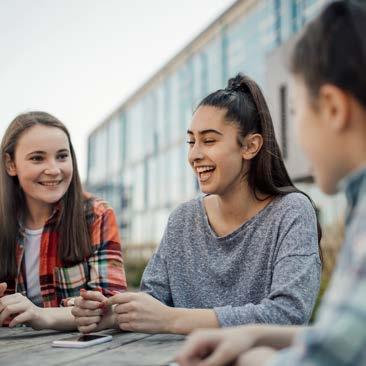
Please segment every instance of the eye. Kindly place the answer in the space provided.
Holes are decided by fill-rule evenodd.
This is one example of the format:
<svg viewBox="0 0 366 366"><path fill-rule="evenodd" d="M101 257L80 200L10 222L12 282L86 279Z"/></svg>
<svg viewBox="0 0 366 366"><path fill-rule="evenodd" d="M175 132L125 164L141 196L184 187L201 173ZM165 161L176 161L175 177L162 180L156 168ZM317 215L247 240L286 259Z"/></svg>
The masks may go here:
<svg viewBox="0 0 366 366"><path fill-rule="evenodd" d="M196 142L193 140L187 140L187 142L186 140L187 144L192 145Z"/></svg>
<svg viewBox="0 0 366 366"><path fill-rule="evenodd" d="M66 153L63 153L57 156L59 157L56 157L60 160L65 160L70 156Z"/></svg>
<svg viewBox="0 0 366 366"><path fill-rule="evenodd" d="M30 160L35 162L39 162L43 160L43 157L40 155L35 155L31 157Z"/></svg>
<svg viewBox="0 0 366 366"><path fill-rule="evenodd" d="M204 142L206 144L212 144L216 142L216 140L212 139L205 139Z"/></svg>

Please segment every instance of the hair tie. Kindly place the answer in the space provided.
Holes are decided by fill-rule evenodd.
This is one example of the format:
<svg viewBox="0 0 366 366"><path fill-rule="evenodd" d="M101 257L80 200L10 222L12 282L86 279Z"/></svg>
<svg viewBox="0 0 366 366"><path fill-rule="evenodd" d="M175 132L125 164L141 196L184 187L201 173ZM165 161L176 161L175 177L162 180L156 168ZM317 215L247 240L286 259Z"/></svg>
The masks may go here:
<svg viewBox="0 0 366 366"><path fill-rule="evenodd" d="M225 90L233 92L240 92L247 93L251 94L248 86L246 82L246 80L244 76L240 74L239 73L236 77L229 79L228 84L228 85L225 89Z"/></svg>

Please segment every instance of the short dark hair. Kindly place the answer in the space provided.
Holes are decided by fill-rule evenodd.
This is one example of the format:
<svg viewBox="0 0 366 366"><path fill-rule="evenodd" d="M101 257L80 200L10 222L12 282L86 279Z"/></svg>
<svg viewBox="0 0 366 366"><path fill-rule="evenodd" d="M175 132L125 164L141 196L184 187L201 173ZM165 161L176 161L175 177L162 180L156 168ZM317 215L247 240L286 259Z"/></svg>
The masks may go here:
<svg viewBox="0 0 366 366"><path fill-rule="evenodd" d="M366 107L366 5L364 1L349 0L347 1L335 1L326 6L319 16L314 19L307 27L297 42L292 55L290 66L291 73L302 77L309 91L310 96L316 97L321 86L328 82L346 91L356 98L360 104Z"/></svg>

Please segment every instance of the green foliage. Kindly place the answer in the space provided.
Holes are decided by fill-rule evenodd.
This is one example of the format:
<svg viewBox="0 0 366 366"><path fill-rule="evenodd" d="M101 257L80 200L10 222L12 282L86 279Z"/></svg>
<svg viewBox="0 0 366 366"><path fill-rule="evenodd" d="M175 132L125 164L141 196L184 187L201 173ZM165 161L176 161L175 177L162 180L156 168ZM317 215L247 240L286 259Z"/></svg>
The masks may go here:
<svg viewBox="0 0 366 366"><path fill-rule="evenodd" d="M138 289L140 285L142 275L145 268L149 260L145 260L140 258L140 259L129 260L125 260L124 266L125 268L126 276L129 290Z"/></svg>
<svg viewBox="0 0 366 366"><path fill-rule="evenodd" d="M313 323L316 317L324 294L328 286L329 282L329 278L322 276L322 278L318 295L313 311L311 318L309 322L311 324Z"/></svg>
<svg viewBox="0 0 366 366"><path fill-rule="evenodd" d="M323 234L323 238L321 244L323 255L323 265L322 276L319 293L316 302L310 321L311 324L315 319L323 296L326 291L328 286L331 279L332 274L336 265L338 255L342 245L344 237L344 226L343 221L335 221L332 225L324 227Z"/></svg>

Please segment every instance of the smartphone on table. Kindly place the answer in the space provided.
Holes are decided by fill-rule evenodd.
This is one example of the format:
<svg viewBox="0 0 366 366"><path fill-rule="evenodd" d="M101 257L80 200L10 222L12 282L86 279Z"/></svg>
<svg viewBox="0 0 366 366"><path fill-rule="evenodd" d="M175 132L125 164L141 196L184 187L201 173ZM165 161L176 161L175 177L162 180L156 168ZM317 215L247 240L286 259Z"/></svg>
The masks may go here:
<svg viewBox="0 0 366 366"><path fill-rule="evenodd" d="M71 337L53 341L52 344L53 347L74 348L83 348L91 346L102 343L108 342L112 340L112 335L94 334L85 334L83 335L79 335Z"/></svg>

